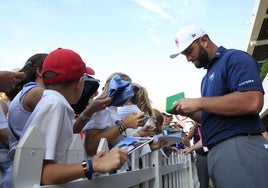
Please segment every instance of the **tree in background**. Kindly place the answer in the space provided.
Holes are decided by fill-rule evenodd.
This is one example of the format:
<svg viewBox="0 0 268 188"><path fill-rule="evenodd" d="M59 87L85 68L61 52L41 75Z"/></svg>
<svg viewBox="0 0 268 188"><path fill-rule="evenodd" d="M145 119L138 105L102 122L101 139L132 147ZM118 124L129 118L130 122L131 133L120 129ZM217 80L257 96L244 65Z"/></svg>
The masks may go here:
<svg viewBox="0 0 268 188"><path fill-rule="evenodd" d="M266 59L262 65L261 67L260 76L263 81L265 77L268 72L268 59Z"/></svg>

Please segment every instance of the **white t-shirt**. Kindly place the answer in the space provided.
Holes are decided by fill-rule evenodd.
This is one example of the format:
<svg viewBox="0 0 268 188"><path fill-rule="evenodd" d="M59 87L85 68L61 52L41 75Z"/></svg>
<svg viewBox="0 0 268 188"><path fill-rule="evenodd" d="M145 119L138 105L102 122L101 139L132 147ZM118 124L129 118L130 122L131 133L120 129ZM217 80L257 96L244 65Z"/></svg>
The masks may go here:
<svg viewBox="0 0 268 188"><path fill-rule="evenodd" d="M84 127L82 131L83 131L84 134L87 131L85 130L94 129L98 129L102 131L100 132L104 132L108 130L109 130L115 126L115 122L116 120L120 120L120 118L118 115L117 111L117 107L113 106L109 106L111 107L106 107L105 109L96 113ZM113 142L109 144L110 149L115 145L121 140L123 139L123 136L119 135ZM89 157L91 156L86 156Z"/></svg>
<svg viewBox="0 0 268 188"><path fill-rule="evenodd" d="M74 112L70 105L64 97L59 92L52 90L45 90L41 99L37 105L27 121L23 127L20 136L22 137L29 126L34 126L38 127L45 147L45 152L44 159L49 160L53 160L58 163L64 163L67 149L71 141L73 134ZM11 179L12 169L12 163L8 169L6 175L3 180L2 188L9 188ZM13 159L16 146L18 142L13 142L13 149L8 152L9 158Z"/></svg>
<svg viewBox="0 0 268 188"><path fill-rule="evenodd" d="M70 105L63 95L56 91L52 90L45 90L41 99L35 108L25 125L23 132L30 126L35 126L39 128L40 133L42 137L45 148L45 154L44 159L49 160L53 160L58 163L65 163L66 152L71 141L73 134L73 125L75 120L74 117L74 112Z"/></svg>
<svg viewBox="0 0 268 188"><path fill-rule="evenodd" d="M120 118L123 119L129 114L129 113L134 112L138 114L142 112L138 107L138 106L133 104L131 105L126 105L118 108L118 113Z"/></svg>
<svg viewBox="0 0 268 188"><path fill-rule="evenodd" d="M137 105L128 105L118 108L118 114L121 119L123 119L130 113L134 112L138 114L142 112L138 107ZM144 145L142 149L140 150L139 157L141 157L146 154L151 152L151 150L149 144L145 144L147 145ZM139 129L143 128L142 127L138 127L137 129L130 128L126 129L126 133L127 137L131 137L135 135L135 133L137 133Z"/></svg>
<svg viewBox="0 0 268 188"><path fill-rule="evenodd" d="M109 129L113 127L114 127L115 123L113 123L117 120L120 120L120 118L118 115L117 111L117 107L111 106L109 107L107 107L103 110L96 113L85 126L84 125L83 131L85 131L88 129Z"/></svg>
<svg viewBox="0 0 268 188"><path fill-rule="evenodd" d="M134 112L138 114L142 112L137 106L138 105L125 105L127 106L123 106L119 108L118 109L118 114L121 119L124 119L129 113L133 113ZM134 135L141 127L139 127L136 129L130 128L126 129L126 133L127 137L130 137Z"/></svg>

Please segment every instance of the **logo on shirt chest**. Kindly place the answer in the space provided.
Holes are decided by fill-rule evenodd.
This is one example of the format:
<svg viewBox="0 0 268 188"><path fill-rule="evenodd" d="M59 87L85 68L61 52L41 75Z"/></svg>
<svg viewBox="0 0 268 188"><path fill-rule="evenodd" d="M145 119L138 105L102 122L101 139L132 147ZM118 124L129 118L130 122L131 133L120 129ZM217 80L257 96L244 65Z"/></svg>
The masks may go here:
<svg viewBox="0 0 268 188"><path fill-rule="evenodd" d="M214 80L214 76L215 72L213 72L209 77L209 81L213 81Z"/></svg>

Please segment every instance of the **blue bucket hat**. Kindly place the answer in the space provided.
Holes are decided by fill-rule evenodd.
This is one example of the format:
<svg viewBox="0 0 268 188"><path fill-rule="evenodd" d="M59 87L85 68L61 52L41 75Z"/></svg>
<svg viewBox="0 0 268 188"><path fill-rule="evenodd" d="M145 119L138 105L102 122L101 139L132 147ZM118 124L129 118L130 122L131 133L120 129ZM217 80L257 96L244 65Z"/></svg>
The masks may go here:
<svg viewBox="0 0 268 188"><path fill-rule="evenodd" d="M108 92L108 97L112 97L112 101L110 105L113 106L121 106L126 103L126 101L130 98L134 96L134 92L132 86L130 82L121 79L121 77L117 74L111 79Z"/></svg>

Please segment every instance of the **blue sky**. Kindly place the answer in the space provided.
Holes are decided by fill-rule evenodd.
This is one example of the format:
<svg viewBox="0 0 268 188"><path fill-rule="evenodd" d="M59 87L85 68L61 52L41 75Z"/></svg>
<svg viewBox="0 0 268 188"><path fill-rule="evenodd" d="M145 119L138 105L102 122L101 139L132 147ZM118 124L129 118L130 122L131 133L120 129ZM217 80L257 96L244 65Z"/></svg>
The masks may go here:
<svg viewBox="0 0 268 188"><path fill-rule="evenodd" d="M0 1L0 70L11 70L22 66L31 55L41 52L49 52L59 47L71 49L79 53L88 66L92 67L96 73L95 77L101 80L101 85L103 85L107 77L114 72L123 72L129 75L133 81L147 88L153 106L162 111L165 107L165 97L184 91L186 97L200 97L200 83L205 70L197 69L182 56L172 60L168 56L176 51L174 36L180 28L188 24L196 24L202 26L217 45L222 45L228 48L246 49L250 33L250 26L255 0L132 0L48 0L44 1L38 0L13 0L11 1Z"/></svg>

